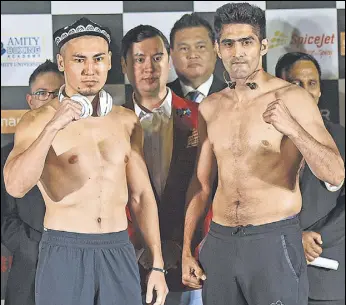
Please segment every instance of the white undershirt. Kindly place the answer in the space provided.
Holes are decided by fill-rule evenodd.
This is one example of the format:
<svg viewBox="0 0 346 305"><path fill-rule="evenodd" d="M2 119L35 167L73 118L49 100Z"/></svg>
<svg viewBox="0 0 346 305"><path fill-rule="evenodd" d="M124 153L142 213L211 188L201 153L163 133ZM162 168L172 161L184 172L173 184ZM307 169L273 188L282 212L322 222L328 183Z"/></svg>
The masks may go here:
<svg viewBox="0 0 346 305"><path fill-rule="evenodd" d="M179 79L179 81L181 85L183 96L186 97L188 93L189 93L196 90L200 92L200 94L195 102L198 103L199 103L206 97L207 97L214 78L213 74L211 74L211 75L207 81L202 84L196 89L195 89L190 86L186 85L181 81Z"/></svg>

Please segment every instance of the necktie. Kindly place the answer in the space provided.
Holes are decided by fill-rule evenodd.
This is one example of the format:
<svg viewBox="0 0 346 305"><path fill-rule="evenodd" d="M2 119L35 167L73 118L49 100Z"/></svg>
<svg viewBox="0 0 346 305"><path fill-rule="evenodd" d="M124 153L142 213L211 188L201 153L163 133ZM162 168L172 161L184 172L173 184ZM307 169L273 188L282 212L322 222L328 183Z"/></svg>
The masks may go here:
<svg viewBox="0 0 346 305"><path fill-rule="evenodd" d="M196 102L198 97L199 97L200 93L200 92L196 90L197 91L192 91L190 92L186 95L187 99L192 100L190 101Z"/></svg>

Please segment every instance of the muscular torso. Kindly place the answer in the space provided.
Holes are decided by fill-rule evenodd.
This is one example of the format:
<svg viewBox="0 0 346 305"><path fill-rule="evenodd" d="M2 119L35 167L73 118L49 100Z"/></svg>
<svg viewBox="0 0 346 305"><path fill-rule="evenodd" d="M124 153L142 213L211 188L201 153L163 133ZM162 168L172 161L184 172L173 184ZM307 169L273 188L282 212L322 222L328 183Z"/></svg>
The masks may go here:
<svg viewBox="0 0 346 305"><path fill-rule="evenodd" d="M127 221L125 212L128 196L128 192L126 180L126 165L128 161L131 149L130 140L130 134L121 117L124 110L117 106L111 113L104 117L92 117L73 122L57 134L48 153L42 175L38 184L46 204L46 213L43 226L50 229L83 233L98 233L117 232L127 228Z"/></svg>
<svg viewBox="0 0 346 305"><path fill-rule="evenodd" d="M265 93L250 92L245 94L240 101L233 91L227 88L220 93L218 100L212 101L217 105L207 116L207 133L217 161L219 179L218 188L213 203L213 220L218 223L229 226L246 225L258 225L281 220L299 213L301 206L301 199L298 180L298 175L301 159L301 155L290 139L280 133L271 125L264 122L262 115L265 111L268 104L276 99L275 92L287 90L284 88L271 90Z"/></svg>

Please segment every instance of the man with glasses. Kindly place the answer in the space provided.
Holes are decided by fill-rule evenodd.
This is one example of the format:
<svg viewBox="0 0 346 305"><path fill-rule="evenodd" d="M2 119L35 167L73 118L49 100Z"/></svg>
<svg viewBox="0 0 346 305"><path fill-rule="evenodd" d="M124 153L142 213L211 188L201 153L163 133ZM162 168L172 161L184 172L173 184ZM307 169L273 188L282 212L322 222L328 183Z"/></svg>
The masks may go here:
<svg viewBox="0 0 346 305"><path fill-rule="evenodd" d="M5 191L3 176L1 174L1 185L2 199L2 206L1 241L11 252L13 256L13 261L7 283L6 297L5 298L6 305L34 305L35 290L34 289L36 266L38 255L38 248L42 230L45 207L43 199L37 185L22 198L15 198L11 196ZM31 109L36 109L47 103L57 96L59 89L64 84L64 79L56 64L48 60L36 68L29 78L29 84L30 92L25 96L28 104ZM2 174L5 162L10 152L13 148L13 142L2 148L1 157Z"/></svg>

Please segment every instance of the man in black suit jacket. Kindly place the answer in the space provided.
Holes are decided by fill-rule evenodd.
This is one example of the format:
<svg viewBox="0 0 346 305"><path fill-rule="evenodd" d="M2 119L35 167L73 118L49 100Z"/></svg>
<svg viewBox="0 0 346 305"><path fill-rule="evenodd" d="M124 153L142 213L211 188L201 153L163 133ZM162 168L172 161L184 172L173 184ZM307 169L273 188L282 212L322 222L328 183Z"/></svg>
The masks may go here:
<svg viewBox="0 0 346 305"><path fill-rule="evenodd" d="M10 196L5 190L3 178L3 169L7 158L13 147L13 142L1 148L1 188L3 201L2 204L1 241L13 255L11 270L8 277L7 284L5 302L6 305L35 305L35 278L39 244L43 227L43 220L45 212L45 204L37 185L22 198L15 198ZM57 95L59 88L64 84L64 79L56 64L47 60L46 62L37 67L30 77L29 82L30 94L27 94L26 98L30 108L34 109L38 108L49 101Z"/></svg>
<svg viewBox="0 0 346 305"><path fill-rule="evenodd" d="M339 261L339 267L337 271L309 266L308 271L309 283L310 287L309 294L309 305L345 305L345 299L345 188L344 183L337 187L333 187L322 181L318 180L311 171L309 167L303 165L300 177L300 185L303 203L300 219L303 230L303 242L306 258L309 263L319 256ZM287 80L303 87L312 95L318 104L321 93L320 88L321 69L316 59L307 54L298 52L284 54L279 60L276 67L276 76ZM335 142L345 162L345 129L341 125L332 123L325 120L325 125Z"/></svg>
<svg viewBox="0 0 346 305"><path fill-rule="evenodd" d="M226 83L220 80L213 74L215 67L217 56L215 46L215 34L211 26L207 21L196 14L197 13L186 14L179 19L174 25L171 31L170 36L171 55L174 67L178 78L172 82L167 84L178 96L192 100L199 103L207 96L213 93L220 91L226 87Z"/></svg>

